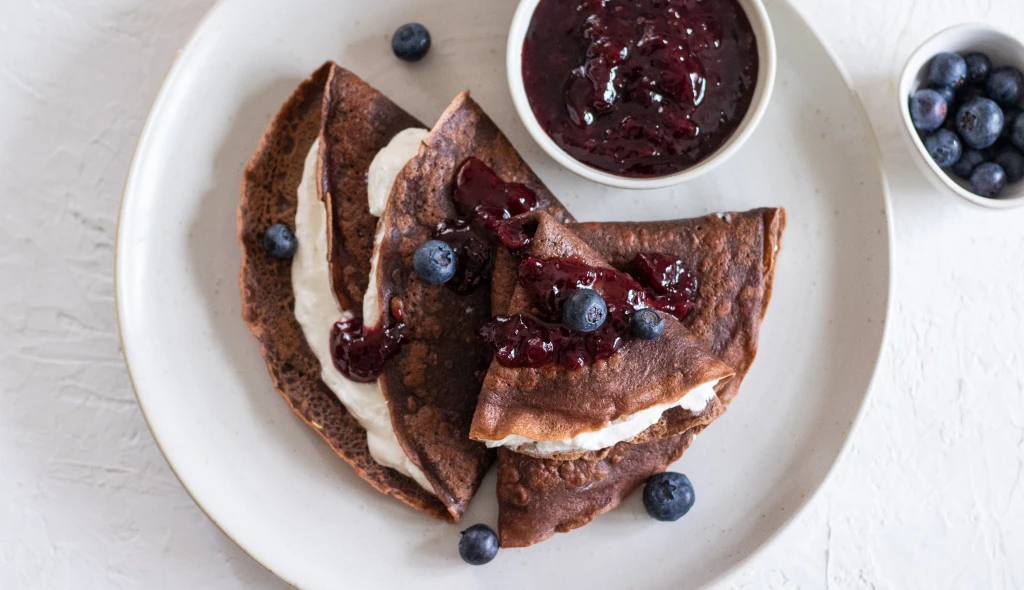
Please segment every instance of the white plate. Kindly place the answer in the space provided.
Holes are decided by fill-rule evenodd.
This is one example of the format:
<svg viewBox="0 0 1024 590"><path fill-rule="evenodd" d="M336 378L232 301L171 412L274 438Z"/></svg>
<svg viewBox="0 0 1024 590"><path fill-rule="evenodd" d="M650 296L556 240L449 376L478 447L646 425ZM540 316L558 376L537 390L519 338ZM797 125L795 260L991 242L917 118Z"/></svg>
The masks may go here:
<svg viewBox="0 0 1024 590"><path fill-rule="evenodd" d="M117 295L124 348L138 397L154 435L178 477L207 514L246 551L285 580L303 588L435 586L447 588L616 587L700 587L727 574L766 543L811 499L840 455L863 406L884 337L889 302L891 242L886 187L875 142L863 109L827 49L786 1L768 2L779 43L778 83L770 110L754 137L731 161L697 182L653 193L623 192L588 183L555 166L530 139L516 118L504 78L504 42L514 2L467 0L335 0L224 0L212 10L168 77L142 137L126 189L117 243ZM457 557L458 526L441 524L371 490L308 429L297 420L273 390L256 344L240 318L235 216L240 176L269 118L302 78L329 57L352 69L425 121L433 120L459 90L467 86L580 220L665 219L783 204L790 212L773 299L761 336L761 352L735 404L677 465L695 482L698 500L691 514L676 524L655 523L644 514L638 496L586 527L528 549L503 551L488 567L468 568ZM408 20L425 22L435 37L431 55L422 64L403 64L389 54L390 32ZM496 522L493 474L486 481L463 522Z"/></svg>

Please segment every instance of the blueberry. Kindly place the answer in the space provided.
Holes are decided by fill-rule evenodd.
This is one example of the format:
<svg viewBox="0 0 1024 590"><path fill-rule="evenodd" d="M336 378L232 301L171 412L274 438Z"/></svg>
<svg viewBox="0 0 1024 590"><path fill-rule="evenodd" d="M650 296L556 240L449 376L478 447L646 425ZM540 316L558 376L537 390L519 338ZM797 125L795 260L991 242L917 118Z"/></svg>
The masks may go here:
<svg viewBox="0 0 1024 590"><path fill-rule="evenodd" d="M459 554L466 563L473 565L484 565L493 560L499 549L497 535L491 527L483 524L476 524L463 531L459 544Z"/></svg>
<svg viewBox="0 0 1024 590"><path fill-rule="evenodd" d="M1019 116L1013 120L1011 125L1010 139L1014 146L1023 151L1024 151L1024 116Z"/></svg>
<svg viewBox="0 0 1024 590"><path fill-rule="evenodd" d="M979 195L990 198L996 198L1000 194L1007 184L1007 178L1006 173L1001 166L995 163L989 162L982 164L976 168L971 177L970 181L974 192Z"/></svg>
<svg viewBox="0 0 1024 590"><path fill-rule="evenodd" d="M987 82L987 90L989 98L1004 106L1018 105L1024 96L1024 74L1019 70L1011 66L1006 66L993 70Z"/></svg>
<svg viewBox="0 0 1024 590"><path fill-rule="evenodd" d="M910 99L910 111L911 119L915 128L922 131L933 131L941 127L947 116L949 103L943 96L941 92L933 89L925 89L915 92Z"/></svg>
<svg viewBox="0 0 1024 590"><path fill-rule="evenodd" d="M993 145L1000 136L1004 126L1005 120L1003 112L994 101L984 98L977 98L963 105L956 115L957 130L967 145L975 149L983 149Z"/></svg>
<svg viewBox="0 0 1024 590"><path fill-rule="evenodd" d="M1002 108L1004 115L1004 127L1001 135L1001 139L1010 139L1013 129L1013 124L1023 111L1018 107L1012 106Z"/></svg>
<svg viewBox="0 0 1024 590"><path fill-rule="evenodd" d="M296 254L298 247L298 241L292 230L287 226L283 224L274 224L267 229L263 237L263 245L266 252L269 256L279 259L290 259Z"/></svg>
<svg viewBox="0 0 1024 590"><path fill-rule="evenodd" d="M632 314L630 321L631 333L637 338L643 340L656 340L663 334L665 325L662 316L654 309L647 308L639 310Z"/></svg>
<svg viewBox="0 0 1024 590"><path fill-rule="evenodd" d="M411 23L401 26L395 33L392 39L392 49L396 56L405 61L413 62L421 60L429 51L431 44L431 38L429 32L421 23Z"/></svg>
<svg viewBox="0 0 1024 590"><path fill-rule="evenodd" d="M592 332L600 328L604 323L607 317L607 304L601 295L591 289L580 289L571 295L564 304L562 316L563 324L572 329L582 332Z"/></svg>
<svg viewBox="0 0 1024 590"><path fill-rule="evenodd" d="M987 55L979 52L966 53L963 57L967 67L967 84L974 84L984 83L987 79L991 71L991 62Z"/></svg>
<svg viewBox="0 0 1024 590"><path fill-rule="evenodd" d="M954 53L946 52L934 56L928 65L928 79L929 85L938 87L959 88L965 83L968 73L965 59Z"/></svg>
<svg viewBox="0 0 1024 590"><path fill-rule="evenodd" d="M650 516L660 521L676 521L687 513L695 503L695 495L693 487L688 478L684 474L670 472L653 475L647 481L643 491L643 505Z"/></svg>
<svg viewBox="0 0 1024 590"><path fill-rule="evenodd" d="M437 240L431 240L419 246L415 251L413 261L414 269L421 278L428 283L436 285L445 283L452 279L456 271L457 263L457 256L454 250L447 243Z"/></svg>
<svg viewBox="0 0 1024 590"><path fill-rule="evenodd" d="M998 150L993 160L997 164L1003 169L1006 175L1007 183L1012 184L1024 179L1024 155L1011 146L1005 146Z"/></svg>
<svg viewBox="0 0 1024 590"><path fill-rule="evenodd" d="M962 144L956 134L946 129L940 129L924 138L924 144L930 156L940 168L948 168L957 162L960 158L962 154Z"/></svg>
<svg viewBox="0 0 1024 590"><path fill-rule="evenodd" d="M951 171L956 175L963 179L968 180L976 167L985 161L985 156L979 151L971 149L966 149L963 153L961 158L951 167Z"/></svg>

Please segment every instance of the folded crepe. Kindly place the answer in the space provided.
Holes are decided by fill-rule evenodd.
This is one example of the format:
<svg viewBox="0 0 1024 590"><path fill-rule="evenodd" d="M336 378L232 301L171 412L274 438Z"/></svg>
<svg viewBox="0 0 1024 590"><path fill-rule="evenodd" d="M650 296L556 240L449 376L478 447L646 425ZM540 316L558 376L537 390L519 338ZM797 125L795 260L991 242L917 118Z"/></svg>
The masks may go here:
<svg viewBox="0 0 1024 590"><path fill-rule="evenodd" d="M565 222L573 219L519 156L503 134L466 92L462 94L450 105L415 155L398 175L380 221L371 288L375 290L378 311L388 322L403 322L407 339L399 352L385 364L379 383L390 407L395 432L406 454L421 468L439 497L456 516L465 508L493 460L493 452L467 436L481 384L490 361L490 350L476 338L480 325L492 316L489 276L476 288L457 290L448 285L430 285L413 271L413 255L418 246L435 237L440 227L451 227L460 214L453 200L458 168L471 156L487 164L504 182L521 183L537 195L537 204Z"/></svg>
<svg viewBox="0 0 1024 590"><path fill-rule="evenodd" d="M646 223L589 223L570 226L575 234L615 268L626 270L639 252L658 252L674 256L696 271L699 282L696 307L683 321L708 348L735 370L735 376L720 389L719 397L725 404L733 400L756 354L759 329L771 296L776 262L786 217L783 209L760 209L743 213L725 213L689 220ZM498 454L499 543L504 547L524 547L545 540L557 532L566 532L587 524L597 516L616 507L650 476L663 471L679 459L705 425L698 425L673 437L640 444L619 443L603 456L566 461L542 459L500 448ZM510 256L500 259L495 274L493 299L496 310L513 300Z"/></svg>
<svg viewBox="0 0 1024 590"><path fill-rule="evenodd" d="M669 438L709 421L717 412L718 399L713 388L727 381L735 371L712 355L694 335L673 316L663 312L665 327L662 337L652 341L630 339L607 360L598 360L573 370L558 366L528 367L504 366L497 358L491 363L478 403L469 436L492 446L507 446L521 453L543 458L574 459L606 450L620 440L632 440L641 435L647 440ZM530 265L532 260L568 259L592 268L610 268L609 264L561 223L542 211L528 216L535 232L528 247L519 253ZM535 311L536 303L529 298L527 280L516 285L506 315ZM667 408L686 405L679 419L670 422L662 417ZM592 288L603 295L604 281L599 278ZM560 288L563 297L573 289ZM644 291L637 283L636 291Z"/></svg>

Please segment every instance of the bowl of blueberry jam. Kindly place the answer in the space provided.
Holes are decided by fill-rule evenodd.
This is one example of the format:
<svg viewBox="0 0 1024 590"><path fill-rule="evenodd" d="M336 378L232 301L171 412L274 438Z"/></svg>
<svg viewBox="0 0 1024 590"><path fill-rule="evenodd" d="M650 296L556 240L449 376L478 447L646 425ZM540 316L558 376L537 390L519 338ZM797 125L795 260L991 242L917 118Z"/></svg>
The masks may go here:
<svg viewBox="0 0 1024 590"><path fill-rule="evenodd" d="M767 108L775 78L776 50L772 28L762 0L521 0L509 34L507 65L512 98L523 122L536 141L556 161L582 177L610 186L633 189L661 188L685 182L706 173L735 153L754 131Z"/></svg>
<svg viewBox="0 0 1024 590"><path fill-rule="evenodd" d="M899 92L901 112L905 123L906 137L919 167L939 190L952 193L983 207L1002 209L1024 205L1024 53L1024 45L1012 36L986 25L967 24L955 26L939 33L923 44L908 60L900 81Z"/></svg>

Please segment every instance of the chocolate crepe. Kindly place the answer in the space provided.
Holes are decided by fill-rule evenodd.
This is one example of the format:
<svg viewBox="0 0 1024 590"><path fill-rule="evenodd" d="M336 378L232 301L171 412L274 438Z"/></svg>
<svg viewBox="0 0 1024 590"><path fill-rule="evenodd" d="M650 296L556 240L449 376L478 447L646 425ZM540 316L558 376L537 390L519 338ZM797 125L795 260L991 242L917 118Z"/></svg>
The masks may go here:
<svg viewBox="0 0 1024 590"><path fill-rule="evenodd" d="M444 521L457 519L457 514L411 479L379 464L370 455L365 431L320 378L321 369L294 315L294 297L291 280L291 261L272 260L262 249L264 231L275 222L294 226L297 202L297 189L302 178L306 156L317 137L323 138L321 153L332 161L321 164L321 198L332 194L332 204L356 221L348 223L336 221L335 243L343 244L334 251L349 261L342 265L358 269L341 276L355 275L364 268L362 284L368 279L372 228L367 242L368 212L360 213L358 204L367 209L365 178L370 159L403 128L417 124L413 118L351 73L329 62L301 84L272 120L243 176L237 228L242 250L240 281L243 316L260 345L275 387L297 416L309 425L375 489ZM349 290L339 289L338 297L346 305L354 305L362 297L354 278ZM348 165L335 165L335 154L355 156ZM372 122L363 113L373 114Z"/></svg>
<svg viewBox="0 0 1024 590"><path fill-rule="evenodd" d="M700 282L696 309L686 318L686 325L737 373L718 394L726 402L733 400L756 354L759 328L770 300L779 245L785 225L785 212L781 209L760 209L748 212L719 214L691 220L647 223L590 223L571 226L576 234L615 267L625 270L638 252L660 252L676 256L697 270ZM596 461L589 457L572 461L542 460L500 448L498 455L499 540L502 547L525 547L547 539L557 532L566 532L584 525L600 514L615 508L650 476L660 472L679 459L703 426L696 427L672 438L641 444L620 443ZM504 278L494 281L494 302L497 307L511 300L510 258L499 259L498 271Z"/></svg>
<svg viewBox="0 0 1024 590"><path fill-rule="evenodd" d="M699 340L674 317L664 313L665 332L655 341L631 340L607 360L597 361L575 370L554 366L535 368L506 367L494 359L483 385L470 433L475 440L502 440L511 434L537 441L568 440L580 434L597 431L614 422L655 406L674 403L698 386L712 382L724 382L735 372L711 354ZM564 226L544 212L528 215L537 226L531 243L521 255L539 258L574 258L591 267L608 268L609 264ZM508 315L530 311L533 305L521 283L514 291L507 311ZM683 410L685 417L675 430L660 429L657 438L673 436L693 427L691 411ZM578 458L586 452L567 452L557 458ZM527 446L516 449L521 453L540 455ZM594 288L601 293L600 283Z"/></svg>
<svg viewBox="0 0 1024 590"><path fill-rule="evenodd" d="M418 155L399 174L380 222L381 239L376 279L381 312L392 314L388 321L402 321L408 337L401 351L386 363L380 382L388 402L398 439L409 457L420 466L443 502L456 514L465 508L493 459L493 453L468 436L474 409L491 356L489 348L478 340L477 331L492 315L488 283L464 295L447 286L426 284L413 270L413 254L419 245L433 238L439 226L459 217L452 198L457 168L470 156L486 162L505 182L521 183L536 192L538 205L564 222L572 218L519 156L505 137L467 93L462 94L450 105L423 144Z"/></svg>

